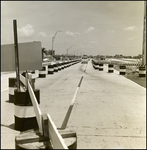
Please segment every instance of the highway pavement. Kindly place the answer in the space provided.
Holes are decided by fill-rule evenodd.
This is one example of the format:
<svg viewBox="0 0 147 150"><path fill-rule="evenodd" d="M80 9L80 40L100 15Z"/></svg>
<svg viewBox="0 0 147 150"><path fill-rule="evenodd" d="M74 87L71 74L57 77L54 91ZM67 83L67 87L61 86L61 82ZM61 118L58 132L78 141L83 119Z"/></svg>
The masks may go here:
<svg viewBox="0 0 147 150"><path fill-rule="evenodd" d="M108 73L108 66L104 64L104 70L102 71L95 70L92 66L90 60L88 64L83 64L79 63L69 67L57 72L52 75L49 75L45 78L37 78L35 82L35 88L40 90L40 108L42 113L49 113L57 128L60 128L72 99L78 85L81 77L85 69L86 69L80 88L76 96L76 100L67 125L67 128L76 130L77 136L77 149L94 149L129 149L146 148L146 88L143 87L119 74L118 70L114 70L114 73ZM6 148L13 149L15 148L15 136L19 134L19 131L14 131L14 104L7 102L8 98L8 88L7 81L10 76L12 77L15 76L15 72L10 74L5 74L1 76L1 144L1 148L4 149Z"/></svg>

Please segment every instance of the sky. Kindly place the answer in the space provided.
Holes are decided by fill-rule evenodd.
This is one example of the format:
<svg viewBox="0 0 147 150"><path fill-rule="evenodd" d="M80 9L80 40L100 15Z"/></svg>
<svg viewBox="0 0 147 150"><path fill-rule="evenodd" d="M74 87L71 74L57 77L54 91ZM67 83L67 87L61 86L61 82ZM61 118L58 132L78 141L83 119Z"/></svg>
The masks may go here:
<svg viewBox="0 0 147 150"><path fill-rule="evenodd" d="M92 55L109 55L113 56L117 54L127 56L137 56L138 54L142 54L143 32L144 3L144 1L1 1L1 45L14 43L13 20L17 20L17 27L18 43L30 42L37 41L41 41L41 46L48 50L52 49L52 37L56 36L55 37L53 43L53 49L55 50L55 54L67 54L67 48L68 50L68 54L83 55L83 54Z"/></svg>

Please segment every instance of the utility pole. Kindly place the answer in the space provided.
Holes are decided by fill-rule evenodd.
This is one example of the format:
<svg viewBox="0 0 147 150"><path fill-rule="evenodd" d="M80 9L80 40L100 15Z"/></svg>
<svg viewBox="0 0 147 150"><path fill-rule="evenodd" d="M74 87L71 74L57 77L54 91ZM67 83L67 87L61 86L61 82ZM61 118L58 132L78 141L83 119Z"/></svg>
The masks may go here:
<svg viewBox="0 0 147 150"><path fill-rule="evenodd" d="M146 1L144 1L144 14L143 27L143 39L142 52L142 65L145 65L146 63Z"/></svg>

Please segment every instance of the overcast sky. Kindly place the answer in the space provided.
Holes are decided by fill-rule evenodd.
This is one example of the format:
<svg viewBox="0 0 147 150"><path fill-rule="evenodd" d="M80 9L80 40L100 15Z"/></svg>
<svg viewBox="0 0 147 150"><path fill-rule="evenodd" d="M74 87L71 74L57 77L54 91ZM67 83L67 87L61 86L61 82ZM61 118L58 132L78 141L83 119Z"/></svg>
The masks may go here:
<svg viewBox="0 0 147 150"><path fill-rule="evenodd" d="M116 55L114 54L130 55L134 56L142 53L143 26L144 6L144 1L1 1L1 44L10 44L14 43L13 26L13 20L17 19L18 43L37 41L41 41L41 45L47 49L52 49L52 38L58 30L62 30L62 32L57 32L54 42L54 49L56 54L67 54L67 48L71 47L68 54L72 54L105 55Z"/></svg>

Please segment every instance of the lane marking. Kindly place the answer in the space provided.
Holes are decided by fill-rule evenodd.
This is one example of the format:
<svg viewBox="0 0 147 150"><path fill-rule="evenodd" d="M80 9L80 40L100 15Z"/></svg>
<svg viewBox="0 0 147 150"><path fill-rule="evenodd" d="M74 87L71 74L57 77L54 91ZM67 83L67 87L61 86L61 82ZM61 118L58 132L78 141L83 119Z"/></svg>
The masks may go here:
<svg viewBox="0 0 147 150"><path fill-rule="evenodd" d="M83 78L87 68L88 64L87 63L85 70L84 70L80 80L77 88L73 97L70 105L67 112L65 117L61 126L61 129L65 129L67 125L71 112L75 102L77 94L78 94L78 91L82 82Z"/></svg>

